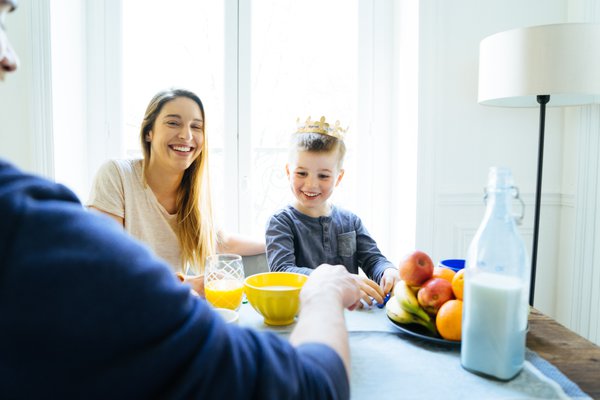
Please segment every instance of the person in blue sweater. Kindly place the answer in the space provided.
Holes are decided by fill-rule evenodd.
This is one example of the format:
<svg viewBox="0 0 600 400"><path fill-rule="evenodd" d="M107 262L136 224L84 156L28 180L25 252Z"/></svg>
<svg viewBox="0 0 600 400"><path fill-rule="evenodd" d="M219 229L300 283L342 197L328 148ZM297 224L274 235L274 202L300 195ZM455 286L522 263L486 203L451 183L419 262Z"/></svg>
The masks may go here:
<svg viewBox="0 0 600 400"><path fill-rule="evenodd" d="M316 269L301 291L302 306L297 324L288 342L274 335L227 324L201 299L195 296L173 276L169 267L107 217L86 211L73 193L65 187L23 172L0 159L0 397L7 399L71 399L344 399L349 397L349 351L343 309L356 307L360 291L343 266L324 265ZM17 68L17 59L0 25L0 76ZM0 0L0 21L17 6L12 0Z"/></svg>
<svg viewBox="0 0 600 400"><path fill-rule="evenodd" d="M284 271L301 273L310 275L317 266L323 263L342 264L351 272L361 289L362 299L360 307L371 307L372 299L381 305L384 301L384 296L389 293L400 278L397 268L383 255L357 215L334 205L329 200L344 175L343 162L345 154L344 130L338 121L333 127L322 118L314 122L309 118L303 123L299 123L297 132L292 135L289 161L286 165L286 172L294 198L291 203L270 217L266 228L267 259L271 271ZM366 276L359 274L359 267L363 270Z"/></svg>

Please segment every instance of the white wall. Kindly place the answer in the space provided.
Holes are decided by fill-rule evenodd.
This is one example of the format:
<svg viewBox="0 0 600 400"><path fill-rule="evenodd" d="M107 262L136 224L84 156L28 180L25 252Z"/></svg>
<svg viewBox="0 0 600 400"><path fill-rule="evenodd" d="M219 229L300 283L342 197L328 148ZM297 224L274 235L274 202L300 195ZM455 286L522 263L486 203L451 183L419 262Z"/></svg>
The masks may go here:
<svg viewBox="0 0 600 400"><path fill-rule="evenodd" d="M509 0L503 1L453 0L422 0L421 5L419 136L419 190L417 217L417 247L430 252L436 260L444 258L464 258L468 246L483 215L482 192L489 166L503 165L511 168L526 205L526 218L520 230L531 255L535 185L536 181L539 110L484 107L477 104L478 48L480 40L491 34L518 27L563 22L600 22L600 11L595 0ZM595 250L600 244L600 214L596 213L600 199L600 173L598 169L600 149L600 105L568 108L547 108L541 215L535 298L535 307L591 340L600 344L600 257Z"/></svg>
<svg viewBox="0 0 600 400"><path fill-rule="evenodd" d="M21 60L17 72L7 76L7 81L0 89L0 118L2 122L0 134L0 157L9 160L24 170L48 177L54 177L53 161L52 109L51 77L51 65L40 60L49 60L50 49L49 24L49 0L38 0L34 3L26 2L7 18L7 29L13 45Z"/></svg>
<svg viewBox="0 0 600 400"><path fill-rule="evenodd" d="M600 104L569 108L565 111L566 118L563 156L565 161L563 171L563 193L571 200L571 206L563 208L561 231L561 242L556 290L557 298L557 318L572 329L600 345L600 255L597 250L600 246L600 214L596 212L600 204ZM597 0L569 0L569 21L600 23L600 8Z"/></svg>
<svg viewBox="0 0 600 400"><path fill-rule="evenodd" d="M487 180L489 166L501 165L510 167L526 205L526 216L521 232L531 255L535 185L536 181L539 110L486 107L477 103L479 41L485 37L497 32L524 26L563 22L567 21L567 0L510 0L493 2L474 0L426 0L421 2L420 91L419 198L417 240L418 247L430 252L436 261L443 258L464 258L469 244L483 216L482 190ZM554 293L558 240L562 202L561 190L563 110L548 108L547 115L543 191L535 306L550 315L555 313Z"/></svg>
<svg viewBox="0 0 600 400"><path fill-rule="evenodd" d="M21 61L17 73L7 75L4 82L0 84L0 122L0 157L13 163L26 171L35 172L34 139L32 132L32 100L33 96L32 89L32 45L30 37L30 25L29 2L23 2L17 11L9 15L6 20L6 26L12 44L19 55Z"/></svg>

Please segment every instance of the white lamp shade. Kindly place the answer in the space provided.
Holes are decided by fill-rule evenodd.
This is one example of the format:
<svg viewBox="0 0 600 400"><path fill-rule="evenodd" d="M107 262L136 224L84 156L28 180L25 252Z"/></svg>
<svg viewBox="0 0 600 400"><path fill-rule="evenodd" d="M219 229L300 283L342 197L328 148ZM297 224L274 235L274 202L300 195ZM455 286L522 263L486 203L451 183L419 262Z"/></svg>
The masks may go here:
<svg viewBox="0 0 600 400"><path fill-rule="evenodd" d="M479 75L479 87L478 102L485 105L512 107L538 107L537 95L550 95L548 106L563 106L600 103L600 24L586 23L564 23L515 29L491 35L482 40L480 44Z"/></svg>

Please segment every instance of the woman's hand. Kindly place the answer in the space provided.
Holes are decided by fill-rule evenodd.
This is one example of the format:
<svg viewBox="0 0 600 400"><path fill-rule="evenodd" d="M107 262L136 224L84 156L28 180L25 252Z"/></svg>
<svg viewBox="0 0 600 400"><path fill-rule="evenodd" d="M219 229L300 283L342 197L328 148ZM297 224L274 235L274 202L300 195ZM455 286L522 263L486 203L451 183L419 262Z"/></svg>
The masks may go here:
<svg viewBox="0 0 600 400"><path fill-rule="evenodd" d="M204 285L204 275L191 276L187 276L183 275L183 283L190 285L192 292L200 297L205 298Z"/></svg>
<svg viewBox="0 0 600 400"><path fill-rule="evenodd" d="M374 299L377 303L382 304L385 295L381 287L376 283L365 276L357 275L352 274L352 276L358 285L360 289L361 300L362 300L359 304L359 308L363 308L372 304L372 299Z"/></svg>
<svg viewBox="0 0 600 400"><path fill-rule="evenodd" d="M387 268L384 272L380 282L380 286L385 295L392 291L396 283L400 281L399 272L397 268L391 267L393 268Z"/></svg>

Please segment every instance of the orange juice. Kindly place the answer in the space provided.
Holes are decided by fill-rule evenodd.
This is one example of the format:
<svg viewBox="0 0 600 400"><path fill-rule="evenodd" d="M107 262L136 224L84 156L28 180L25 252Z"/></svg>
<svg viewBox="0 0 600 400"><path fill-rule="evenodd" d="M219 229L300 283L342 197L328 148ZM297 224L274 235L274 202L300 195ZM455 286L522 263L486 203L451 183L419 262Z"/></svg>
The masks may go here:
<svg viewBox="0 0 600 400"><path fill-rule="evenodd" d="M217 308L237 309L241 304L243 292L243 283L237 280L229 279L223 279L221 280L216 280L208 282L205 287L205 295L208 302Z"/></svg>

